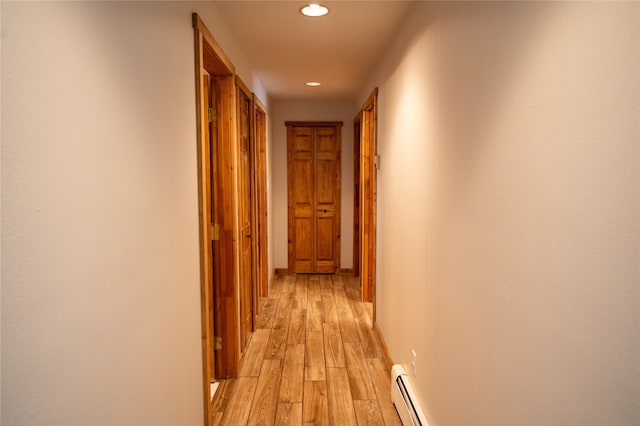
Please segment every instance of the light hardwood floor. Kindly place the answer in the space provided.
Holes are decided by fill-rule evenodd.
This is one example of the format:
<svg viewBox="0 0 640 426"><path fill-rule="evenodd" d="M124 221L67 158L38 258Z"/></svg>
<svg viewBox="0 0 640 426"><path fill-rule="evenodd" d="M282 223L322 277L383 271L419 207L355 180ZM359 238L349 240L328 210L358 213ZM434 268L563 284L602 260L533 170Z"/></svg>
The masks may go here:
<svg viewBox="0 0 640 426"><path fill-rule="evenodd" d="M371 304L359 301L359 283L357 278L341 275L288 275L276 277L270 286L269 297L260 299L260 312L238 378L222 381L212 403L211 410L213 425L401 425L397 414L390 401L390 374L383 357L382 345L372 327Z"/></svg>

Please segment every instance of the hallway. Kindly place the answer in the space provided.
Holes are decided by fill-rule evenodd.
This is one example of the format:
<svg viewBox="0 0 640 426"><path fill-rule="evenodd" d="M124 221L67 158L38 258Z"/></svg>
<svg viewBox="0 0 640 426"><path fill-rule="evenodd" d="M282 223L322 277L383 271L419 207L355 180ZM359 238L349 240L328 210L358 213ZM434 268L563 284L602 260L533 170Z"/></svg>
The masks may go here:
<svg viewBox="0 0 640 426"><path fill-rule="evenodd" d="M344 275L277 275L272 282L268 298L261 298L259 316L245 356L239 378L222 381L212 403L211 411L213 425L269 424L288 425L313 424L336 425L399 425L400 421L390 401L390 372L385 364L383 347L372 327L371 304L359 301L359 279Z"/></svg>

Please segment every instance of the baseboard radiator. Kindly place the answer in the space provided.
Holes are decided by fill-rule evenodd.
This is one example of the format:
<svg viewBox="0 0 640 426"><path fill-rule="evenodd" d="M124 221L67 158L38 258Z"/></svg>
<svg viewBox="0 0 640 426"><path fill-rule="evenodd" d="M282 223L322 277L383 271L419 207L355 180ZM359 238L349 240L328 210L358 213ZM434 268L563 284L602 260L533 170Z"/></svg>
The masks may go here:
<svg viewBox="0 0 640 426"><path fill-rule="evenodd" d="M392 366L391 375L391 397L394 404L404 426L429 426L426 418L418 402L412 387L407 378L406 372L401 365L397 364Z"/></svg>

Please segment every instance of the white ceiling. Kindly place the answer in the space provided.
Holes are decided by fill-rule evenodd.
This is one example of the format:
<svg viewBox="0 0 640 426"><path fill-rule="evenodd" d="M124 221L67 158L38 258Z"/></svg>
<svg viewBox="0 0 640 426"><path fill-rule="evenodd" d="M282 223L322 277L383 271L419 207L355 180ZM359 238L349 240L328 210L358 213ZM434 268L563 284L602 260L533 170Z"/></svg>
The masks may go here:
<svg viewBox="0 0 640 426"><path fill-rule="evenodd" d="M298 12L299 8L309 2L293 0L285 1L236 1L214 2L251 66L273 100L333 100L338 101L353 100L369 78L369 72L381 58L409 10L413 1L314 1L329 7L330 13L324 17L314 18L305 17ZM323 85L315 88L304 85L308 81L320 81Z"/></svg>

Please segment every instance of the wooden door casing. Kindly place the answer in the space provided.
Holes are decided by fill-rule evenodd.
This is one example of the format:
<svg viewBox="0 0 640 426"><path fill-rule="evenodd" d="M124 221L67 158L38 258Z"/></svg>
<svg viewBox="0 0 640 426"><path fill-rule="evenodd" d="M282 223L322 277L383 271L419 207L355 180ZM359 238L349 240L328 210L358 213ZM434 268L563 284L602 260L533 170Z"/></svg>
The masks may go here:
<svg viewBox="0 0 640 426"><path fill-rule="evenodd" d="M203 377L203 396L204 418L210 419L210 384L212 380L237 376L239 359L238 322L238 296L236 290L235 237L237 233L234 174L236 168L234 154L236 140L234 67L215 40L199 16L194 12L192 20L194 30L197 140L199 237L201 276L201 314ZM218 337L222 339L222 347L216 351L215 344ZM219 120L213 122L208 118L214 114Z"/></svg>
<svg viewBox="0 0 640 426"><path fill-rule="evenodd" d="M268 251L267 192L266 179L267 157L267 142L266 109L255 96L253 96L254 112L254 121L255 157L256 170L255 175L256 189L255 193L256 205L256 220L255 227L256 233L254 243L256 246L257 257L256 262L258 266L256 286L258 297L268 297L269 274L268 269Z"/></svg>
<svg viewBox="0 0 640 426"><path fill-rule="evenodd" d="M289 271L299 273L335 273L339 267L340 239L340 168L341 122L287 122L288 172L288 202L289 206L288 229Z"/></svg>
<svg viewBox="0 0 640 426"><path fill-rule="evenodd" d="M252 171L251 162L252 158L251 151L251 99L238 83L238 94L237 98L238 112L238 185L239 228L240 232L239 240L240 255L239 262L240 312L240 351L244 352L253 329L254 293L253 289L252 234Z"/></svg>
<svg viewBox="0 0 640 426"><path fill-rule="evenodd" d="M377 172L376 167L377 143L376 136L377 130L377 89L375 89L363 106L361 113L360 150L360 175L359 182L360 202L359 206L360 214L360 246L360 260L359 264L360 270L359 274L362 287L362 299L367 302L374 302L374 320L375 318L375 292L376 270L376 250Z"/></svg>
<svg viewBox="0 0 640 426"><path fill-rule="evenodd" d="M353 272L354 276L359 277L360 273L361 247L361 231L360 227L361 217L360 199L361 195L360 184L360 163L361 122L362 112L359 112L354 121L354 202L353 211L354 215L353 232Z"/></svg>

